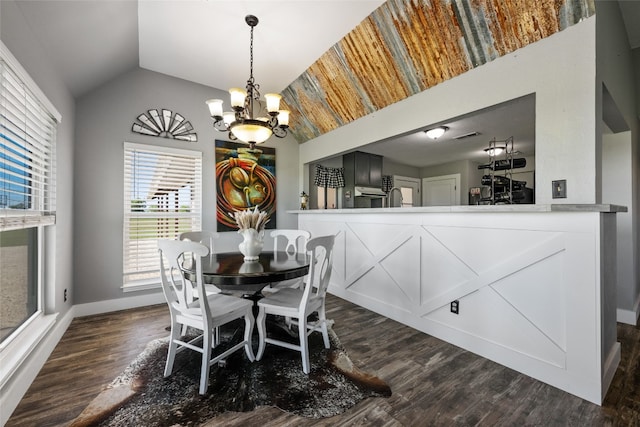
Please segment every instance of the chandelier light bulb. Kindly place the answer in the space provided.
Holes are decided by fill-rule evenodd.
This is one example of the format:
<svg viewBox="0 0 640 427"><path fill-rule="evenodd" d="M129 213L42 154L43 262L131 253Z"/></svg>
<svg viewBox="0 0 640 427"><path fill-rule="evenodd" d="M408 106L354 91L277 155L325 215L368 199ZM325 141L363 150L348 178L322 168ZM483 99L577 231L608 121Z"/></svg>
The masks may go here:
<svg viewBox="0 0 640 427"><path fill-rule="evenodd" d="M206 101L210 111L210 115L213 117L222 117L223 115L223 100L219 99L211 99Z"/></svg>
<svg viewBox="0 0 640 427"><path fill-rule="evenodd" d="M235 120L235 113L233 112L224 112L223 115L223 119L224 123L228 126Z"/></svg>
<svg viewBox="0 0 640 427"><path fill-rule="evenodd" d="M289 123L289 114L290 114L289 110L279 110L278 118L280 126L287 127L288 127Z"/></svg>
<svg viewBox="0 0 640 427"><path fill-rule="evenodd" d="M267 93L269 94L265 94L265 98L267 107L267 111L270 113L277 113L279 110L279 106L281 98L281 95L272 93Z"/></svg>
<svg viewBox="0 0 640 427"><path fill-rule="evenodd" d="M231 102L231 106L234 108L243 108L244 106L245 98L247 97L247 93L244 89L238 88L231 88L229 90Z"/></svg>

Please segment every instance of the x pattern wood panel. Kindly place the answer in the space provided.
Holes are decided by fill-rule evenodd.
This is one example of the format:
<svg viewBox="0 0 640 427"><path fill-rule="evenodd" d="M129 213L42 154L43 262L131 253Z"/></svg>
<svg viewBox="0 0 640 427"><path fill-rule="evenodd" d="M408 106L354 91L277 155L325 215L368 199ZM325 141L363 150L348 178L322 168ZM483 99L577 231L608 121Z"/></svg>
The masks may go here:
<svg viewBox="0 0 640 427"><path fill-rule="evenodd" d="M333 282L348 292L405 313L424 322L434 322L451 327L475 337L560 367L565 366L566 330L564 313L566 301L562 281L565 242L563 233L457 227L340 223L334 270ZM450 313L450 303L453 299L460 302L461 314L456 316ZM312 229L313 234L335 232L335 222L330 229ZM493 239L487 243L487 236Z"/></svg>

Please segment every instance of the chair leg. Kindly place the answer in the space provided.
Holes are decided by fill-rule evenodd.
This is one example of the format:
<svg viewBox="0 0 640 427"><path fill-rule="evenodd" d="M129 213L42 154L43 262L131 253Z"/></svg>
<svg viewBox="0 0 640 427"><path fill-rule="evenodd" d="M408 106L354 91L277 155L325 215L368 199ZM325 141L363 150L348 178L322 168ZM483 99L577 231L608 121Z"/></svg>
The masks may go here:
<svg viewBox="0 0 640 427"><path fill-rule="evenodd" d="M249 307L247 312L244 317L245 319L245 331L244 335L245 345L245 351L250 362L254 362L255 358L253 351L252 342L252 336L254 324L254 318L252 312L252 307Z"/></svg>
<svg viewBox="0 0 640 427"><path fill-rule="evenodd" d="M172 321L171 328L170 336L170 340L168 348L167 358L165 366L164 377L168 377L172 372L173 366L178 345L175 341L180 338L180 332L181 328L180 325Z"/></svg>
<svg viewBox="0 0 640 427"><path fill-rule="evenodd" d="M325 312L324 305L323 305L318 312L318 315L322 331L323 339L325 348L328 349L330 348L330 344L329 340L327 324L326 316Z"/></svg>
<svg viewBox="0 0 640 427"><path fill-rule="evenodd" d="M212 349L212 334L210 334L205 331L203 337L202 357L201 368L201 375L200 380L199 393L202 395L206 394L208 387L208 383L210 368L210 364Z"/></svg>
<svg viewBox="0 0 640 427"><path fill-rule="evenodd" d="M308 343L307 326L307 318L300 318L298 326L299 331L300 347L301 355L302 359L303 371L305 374L309 374L310 370L309 351Z"/></svg>
<svg viewBox="0 0 640 427"><path fill-rule="evenodd" d="M262 358L265 349L266 329L265 325L266 315L264 308L260 306L258 315L256 321L258 329L259 341L259 345L257 354L255 359L258 361Z"/></svg>

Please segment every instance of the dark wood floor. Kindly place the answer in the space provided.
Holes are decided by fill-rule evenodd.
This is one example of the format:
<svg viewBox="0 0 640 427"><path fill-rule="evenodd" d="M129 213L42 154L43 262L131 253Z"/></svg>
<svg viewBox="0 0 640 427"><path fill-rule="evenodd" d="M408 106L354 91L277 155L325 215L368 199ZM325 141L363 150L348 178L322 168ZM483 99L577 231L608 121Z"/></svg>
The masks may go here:
<svg viewBox="0 0 640 427"><path fill-rule="evenodd" d="M334 329L357 366L386 380L394 393L390 398L367 399L340 416L317 421L296 417L273 408L264 408L248 413L228 413L209 422L208 426L358 425L393 426L459 425L513 426L530 425L553 426L640 426L640 328L627 325L618 325L619 340L622 346L622 360L603 406L595 405L437 339L366 310L333 296L328 296L328 317L335 320ZM168 313L165 305L149 307L75 319L10 419L6 426L62 426L74 419L94 397L140 353L148 341L167 335Z"/></svg>

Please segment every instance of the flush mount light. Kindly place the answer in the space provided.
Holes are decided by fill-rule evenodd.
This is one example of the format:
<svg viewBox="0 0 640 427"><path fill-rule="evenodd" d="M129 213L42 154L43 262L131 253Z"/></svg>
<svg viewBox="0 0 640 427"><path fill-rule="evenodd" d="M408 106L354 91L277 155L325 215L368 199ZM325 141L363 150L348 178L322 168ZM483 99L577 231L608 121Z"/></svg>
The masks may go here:
<svg viewBox="0 0 640 427"><path fill-rule="evenodd" d="M500 155L505 149L505 147L488 147L490 148L486 148L483 150L487 152L486 153L492 157L494 157Z"/></svg>
<svg viewBox="0 0 640 427"><path fill-rule="evenodd" d="M442 136L449 128L445 126L440 126L438 127L426 130L425 132L428 137L435 140Z"/></svg>
<svg viewBox="0 0 640 427"><path fill-rule="evenodd" d="M500 146L496 146L494 147L490 147L483 150L489 155L489 156L494 157L501 154L505 149L507 147Z"/></svg>

